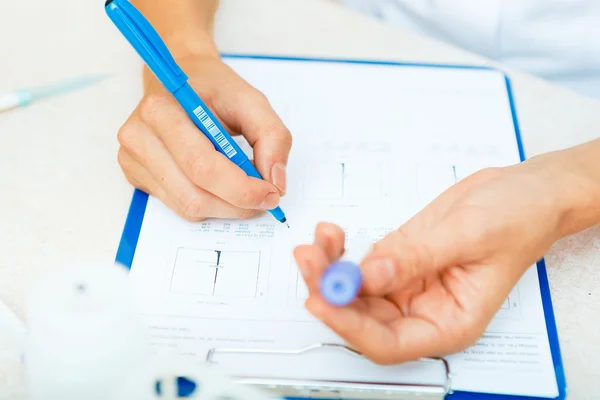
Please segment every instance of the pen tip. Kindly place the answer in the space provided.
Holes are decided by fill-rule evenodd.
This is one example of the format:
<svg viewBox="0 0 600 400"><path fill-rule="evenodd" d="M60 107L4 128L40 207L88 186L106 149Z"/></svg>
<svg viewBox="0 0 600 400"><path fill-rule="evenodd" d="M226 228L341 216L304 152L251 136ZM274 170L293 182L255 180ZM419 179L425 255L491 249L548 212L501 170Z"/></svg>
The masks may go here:
<svg viewBox="0 0 600 400"><path fill-rule="evenodd" d="M286 223L287 228L289 229L290 227L289 223Z"/></svg>

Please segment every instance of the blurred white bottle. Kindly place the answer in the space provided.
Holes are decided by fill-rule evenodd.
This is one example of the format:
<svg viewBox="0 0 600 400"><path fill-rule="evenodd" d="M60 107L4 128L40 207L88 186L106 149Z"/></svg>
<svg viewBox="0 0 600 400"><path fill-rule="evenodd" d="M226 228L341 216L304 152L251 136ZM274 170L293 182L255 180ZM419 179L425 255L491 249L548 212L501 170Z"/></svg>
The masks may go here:
<svg viewBox="0 0 600 400"><path fill-rule="evenodd" d="M144 328L134 310L129 282L126 271L120 266L109 264L91 266L83 265L53 270L41 277L33 287L29 297L28 310L29 333L26 342L24 359L28 383L30 400L113 400L123 386L133 387L131 380L147 361L149 356ZM140 382L140 389L148 394L147 382Z"/></svg>

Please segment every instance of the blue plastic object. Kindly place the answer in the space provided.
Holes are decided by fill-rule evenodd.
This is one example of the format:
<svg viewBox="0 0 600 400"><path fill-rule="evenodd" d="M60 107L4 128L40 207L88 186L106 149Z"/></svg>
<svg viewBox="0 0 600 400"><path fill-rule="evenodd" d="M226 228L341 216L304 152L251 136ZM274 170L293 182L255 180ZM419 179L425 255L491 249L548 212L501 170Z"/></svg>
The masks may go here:
<svg viewBox="0 0 600 400"><path fill-rule="evenodd" d="M359 266L353 262L344 260L340 260L332 264L326 271L322 278L321 285L321 293L326 300L333 305L344 306L352 302L356 297L360 289L362 282L362 275Z"/></svg>
<svg viewBox="0 0 600 400"><path fill-rule="evenodd" d="M106 13L115 25L134 48L157 78L175 98L183 108L194 123L214 145L215 149L223 154L244 171L248 176L263 179L257 170L246 155L228 133L222 125L187 82L188 78L175 61L165 44L152 26L140 12L128 0L113 0L107 2L105 6ZM280 206L268 211L280 222L285 223L286 217Z"/></svg>
<svg viewBox="0 0 600 400"><path fill-rule="evenodd" d="M197 388L197 384L192 380L188 378L184 377L177 377L177 394L179 398L190 397L194 394ZM155 390L156 394L162 397L163 396L162 389L162 381L158 379L155 383Z"/></svg>

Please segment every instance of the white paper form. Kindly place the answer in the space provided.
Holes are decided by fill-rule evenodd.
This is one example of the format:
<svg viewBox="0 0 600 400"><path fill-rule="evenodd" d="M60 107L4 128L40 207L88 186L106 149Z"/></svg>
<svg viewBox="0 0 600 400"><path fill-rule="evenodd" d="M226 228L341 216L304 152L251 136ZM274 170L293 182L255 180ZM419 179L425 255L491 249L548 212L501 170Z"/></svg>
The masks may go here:
<svg viewBox="0 0 600 400"><path fill-rule="evenodd" d="M240 75L264 93L295 137L288 167L288 191L281 204L291 226L288 230L268 214L252 220L210 220L193 224L182 220L153 197L149 199L131 271L139 310L147 317L152 343L203 359L210 348L219 347L299 348L319 342L341 342L339 338L308 314L304 308L306 289L291 253L296 245L310 242L316 224L321 221L338 223L350 236L361 231L378 240L403 223L451 185L483 167L511 165L520 161L504 78L500 73L486 71L330 63L241 59L225 59ZM463 352L450 356L454 390L555 397L558 393L548 341L536 268L532 266L512 292L478 344ZM232 373L308 379L333 379L409 383L440 383L439 367L414 363L388 367L379 367L362 360L321 351L281 362L245 356L227 364Z"/></svg>

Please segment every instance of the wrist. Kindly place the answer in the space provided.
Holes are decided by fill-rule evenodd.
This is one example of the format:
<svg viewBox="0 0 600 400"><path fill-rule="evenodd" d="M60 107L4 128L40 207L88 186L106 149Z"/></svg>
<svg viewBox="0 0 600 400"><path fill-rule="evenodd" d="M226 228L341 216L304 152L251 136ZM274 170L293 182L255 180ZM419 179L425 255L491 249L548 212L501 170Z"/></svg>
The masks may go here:
<svg viewBox="0 0 600 400"><path fill-rule="evenodd" d="M165 39L165 43L176 62L184 72L188 73L186 65L197 63L204 59L220 59L219 53L213 41L208 37L201 38L201 33L196 36L197 40L190 41L189 38L185 40L178 40L177 37L172 36ZM146 65L144 65L142 77L143 81L144 91L146 93L162 88L162 85Z"/></svg>
<svg viewBox="0 0 600 400"><path fill-rule="evenodd" d="M206 56L219 57L219 52L212 36L209 32L201 29L197 29L187 30L179 29L170 33L166 33L163 38L169 50L177 62L183 59Z"/></svg>
<svg viewBox="0 0 600 400"><path fill-rule="evenodd" d="M549 184L548 193L540 193L540 196L550 195L553 205L553 211L558 219L558 224L556 234L559 239L590 227L600 222L600 180L598 174L598 166L590 165L593 156L589 151L588 144L568 149L554 152L534 157L526 162L539 171L542 171Z"/></svg>
<svg viewBox="0 0 600 400"><path fill-rule="evenodd" d="M176 59L191 54L206 54L219 55L213 37L214 25L214 16L218 7L218 0L131 0L141 13L145 15L158 33Z"/></svg>

